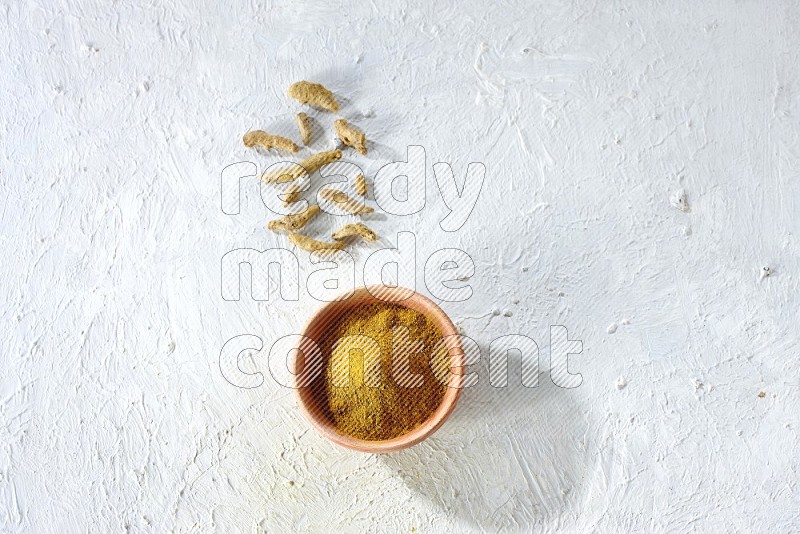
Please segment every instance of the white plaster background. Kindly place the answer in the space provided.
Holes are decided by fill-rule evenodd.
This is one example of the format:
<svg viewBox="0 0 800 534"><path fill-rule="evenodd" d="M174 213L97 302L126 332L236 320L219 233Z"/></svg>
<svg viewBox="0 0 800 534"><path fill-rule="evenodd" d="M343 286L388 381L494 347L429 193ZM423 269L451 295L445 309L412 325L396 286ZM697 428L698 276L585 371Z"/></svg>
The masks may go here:
<svg viewBox="0 0 800 534"><path fill-rule="evenodd" d="M0 372L0 531L271 531L494 531L787 532L800 530L800 361L798 353L800 178L800 6L787 1L566 2L432 3L177 2L136 5L126 2L29 0L0 5L0 126L2 341ZM486 163L487 181L472 218L456 235L437 228L445 210L430 179L427 209L414 217L378 219L372 224L385 237L401 229L418 231L420 258L445 245L466 249L476 261L472 300L443 307L483 346L506 333L524 333L538 341L546 374L549 324L564 324L585 348L570 364L585 380L577 390L558 389L543 375L539 389L482 387L466 392L452 419L428 441L405 452L379 457L350 453L323 440L301 419L291 392L270 382L250 391L234 388L219 374L218 355L224 340L239 334L258 334L266 342L297 331L317 304L304 291L299 302L224 302L220 296L220 257L235 246L263 248L283 242L262 228L269 215L252 188L240 216L227 216L219 209L219 175L225 164L256 157L241 146L241 133L256 127L293 132L292 115L301 108L284 96L288 83L304 78L321 81L347 100L344 110L376 142L371 157L358 159L371 177L381 164L403 157L407 144L424 145L430 162L449 161L460 178L471 160ZM684 213L670 204L670 195L683 187L691 208ZM761 266L770 266L774 276L760 278Z"/></svg>

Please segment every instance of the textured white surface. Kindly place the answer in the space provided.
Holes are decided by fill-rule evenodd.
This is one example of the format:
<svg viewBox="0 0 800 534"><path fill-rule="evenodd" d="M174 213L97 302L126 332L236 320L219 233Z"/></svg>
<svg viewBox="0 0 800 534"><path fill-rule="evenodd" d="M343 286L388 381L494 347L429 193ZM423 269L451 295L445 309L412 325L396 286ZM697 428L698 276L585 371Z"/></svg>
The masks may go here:
<svg viewBox="0 0 800 534"><path fill-rule="evenodd" d="M0 368L0 531L359 531L701 531L786 532L800 529L800 340L798 336L800 200L800 11L796 2L560 2L430 5L353 3L174 2L143 8L124 1L3 2L0 24L0 126L2 341ZM429 204L416 216L373 223L382 236L404 229L417 232L420 258L443 246L458 246L475 258L474 295L466 304L443 306L484 349L498 335L523 332L537 341L546 373L549 324L563 324L585 347L570 363L584 378L577 390L557 389L544 374L537 389L492 390L486 383L465 393L453 417L434 437L411 450L379 458L351 453L324 441L302 420L290 391L268 382L252 391L234 388L221 377L217 356L225 339L251 333L269 342L297 330L317 304L303 291L299 302L224 302L220 296L220 257L235 246L263 248L283 242L262 228L267 216L256 189L248 190L241 216L220 212L219 175L224 165L255 157L241 146L241 134L254 126L293 133L293 113L302 108L285 97L286 85L302 77L323 82L348 101L344 111L377 143L369 159L355 158L372 177L381 164L402 158L409 143L427 148ZM471 160L486 163L487 180L474 213L461 231L448 235L437 227L445 209L434 188L430 165L448 161L460 177Z"/></svg>

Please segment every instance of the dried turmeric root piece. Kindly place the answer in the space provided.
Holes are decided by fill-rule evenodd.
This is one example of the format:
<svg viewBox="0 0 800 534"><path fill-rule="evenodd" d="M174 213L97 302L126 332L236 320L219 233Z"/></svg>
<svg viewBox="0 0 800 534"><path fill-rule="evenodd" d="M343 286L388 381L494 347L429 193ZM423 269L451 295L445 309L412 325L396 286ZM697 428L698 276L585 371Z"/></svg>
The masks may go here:
<svg viewBox="0 0 800 534"><path fill-rule="evenodd" d="M288 206L297 201L301 197L302 193L302 187L298 184L295 183L288 187L283 196L283 200L284 206Z"/></svg>
<svg viewBox="0 0 800 534"><path fill-rule="evenodd" d="M332 151L322 152L312 155L299 163L299 167L295 165L288 169L283 169L264 173L261 178L267 184L290 182L307 174L311 174L324 165L340 159L342 155L341 150L334 150Z"/></svg>
<svg viewBox="0 0 800 534"><path fill-rule="evenodd" d="M360 174L355 177L354 182L354 186L357 193L361 196L366 196L367 192L367 186L365 178L363 174Z"/></svg>
<svg viewBox="0 0 800 534"><path fill-rule="evenodd" d="M311 141L312 124L310 117L305 113L301 112L296 115L296 119L301 138L304 145L309 145Z"/></svg>
<svg viewBox="0 0 800 534"><path fill-rule="evenodd" d="M364 224L359 222L345 225L331 235L333 239L339 241L354 236L360 236L365 240L371 242L377 241L378 237L376 233Z"/></svg>
<svg viewBox="0 0 800 534"><path fill-rule="evenodd" d="M329 254L342 249L345 247L345 243L341 241L337 241L330 243L316 240L303 234L295 233L288 234L288 240L293 244L309 252L320 254Z"/></svg>
<svg viewBox="0 0 800 534"><path fill-rule="evenodd" d="M265 149L269 150L273 148L293 153L297 152L299 148L294 142L287 138L281 136L270 134L261 130L254 130L247 133L243 136L244 145L250 148L256 146L260 146Z"/></svg>
<svg viewBox="0 0 800 534"><path fill-rule="evenodd" d="M344 192L333 189L326 189L328 188L320 190L319 195L325 199L335 203L339 208L351 214L355 215L372 213L375 209L366 205L351 198Z"/></svg>
<svg viewBox="0 0 800 534"><path fill-rule="evenodd" d="M291 182L306 174L303 168L293 164L291 167L265 172L261 175L261 180L267 184L277 184Z"/></svg>
<svg viewBox="0 0 800 534"><path fill-rule="evenodd" d="M360 154L365 155L367 154L366 138L364 133L360 130L351 125L344 119L339 119L334 122L334 128L337 134L343 143L356 149Z"/></svg>
<svg viewBox="0 0 800 534"><path fill-rule="evenodd" d="M332 112L338 112L339 105L332 92L320 84L306 81L300 81L291 85L288 90L288 95L302 103L317 106Z"/></svg>
<svg viewBox="0 0 800 534"><path fill-rule="evenodd" d="M321 152L313 155L300 162L300 165L305 169L308 174L311 174L324 165L340 159L343 153L339 150L332 150L334 151Z"/></svg>
<svg viewBox="0 0 800 534"><path fill-rule="evenodd" d="M302 212L287 215L278 219L273 220L268 222L268 229L277 232L282 231L293 232L305 226L315 215L319 213L320 209L318 205L312 205Z"/></svg>

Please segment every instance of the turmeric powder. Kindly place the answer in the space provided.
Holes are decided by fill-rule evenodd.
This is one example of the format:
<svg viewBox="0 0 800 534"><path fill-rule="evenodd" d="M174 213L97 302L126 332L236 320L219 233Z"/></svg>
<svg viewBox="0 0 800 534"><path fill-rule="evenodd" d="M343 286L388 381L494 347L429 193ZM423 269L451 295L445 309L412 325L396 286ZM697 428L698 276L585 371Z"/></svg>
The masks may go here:
<svg viewBox="0 0 800 534"><path fill-rule="evenodd" d="M448 386L436 378L447 368L449 361L447 352L439 342L442 336L438 327L422 313L397 304L381 302L359 306L344 312L330 327L320 341L320 347L328 360L324 378L325 402L332 420L341 433L358 438L373 441L390 439L410 432L428 419L440 404Z"/></svg>

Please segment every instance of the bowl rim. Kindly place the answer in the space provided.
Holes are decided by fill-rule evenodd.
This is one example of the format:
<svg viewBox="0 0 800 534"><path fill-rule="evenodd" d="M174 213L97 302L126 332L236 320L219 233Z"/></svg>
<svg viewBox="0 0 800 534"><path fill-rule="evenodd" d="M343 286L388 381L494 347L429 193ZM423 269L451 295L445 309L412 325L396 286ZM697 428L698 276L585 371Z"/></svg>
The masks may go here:
<svg viewBox="0 0 800 534"><path fill-rule="evenodd" d="M381 285L359 286L340 294L334 300L325 303L312 313L305 323L301 334L305 338L318 317L342 305L358 295L369 295L369 299L378 302L391 302L401 305L413 298L424 309L422 313L436 324L444 337L453 336L449 341L449 354L451 361L451 378L440 404L427 420L408 433L386 440L366 440L339 433L330 423L314 413L309 407L301 393L302 388L298 385L298 380L302 373L292 374L292 381L295 397L304 416L320 434L337 444L351 450L369 453L386 453L401 450L415 445L426 439L441 427L453 411L461 395L466 363L466 359L460 334L450 318L441 307L428 297L417 291L399 286L390 288ZM411 292L410 296L401 300L384 300L377 297L374 292ZM295 350L291 359L292 369L298 370L300 351Z"/></svg>

